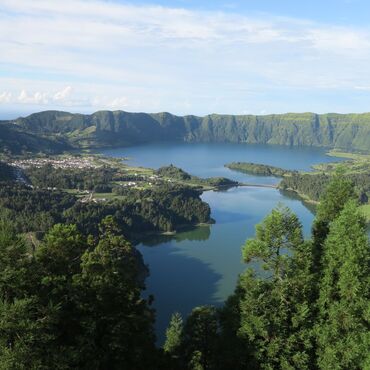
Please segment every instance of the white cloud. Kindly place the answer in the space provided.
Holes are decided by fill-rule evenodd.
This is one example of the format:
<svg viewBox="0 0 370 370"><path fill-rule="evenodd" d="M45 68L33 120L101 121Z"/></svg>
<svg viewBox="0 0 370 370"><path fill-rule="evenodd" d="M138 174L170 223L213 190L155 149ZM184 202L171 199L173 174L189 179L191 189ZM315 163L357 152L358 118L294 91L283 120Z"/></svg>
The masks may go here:
<svg viewBox="0 0 370 370"><path fill-rule="evenodd" d="M36 92L30 95L27 91L23 89L20 93L17 99L20 103L25 104L48 104L48 98L46 93L40 92Z"/></svg>
<svg viewBox="0 0 370 370"><path fill-rule="evenodd" d="M353 30L342 27L333 27L331 28L321 28L310 30L308 33L308 38L312 43L314 48L315 48L329 52L343 54L350 56L358 57L360 52L361 55L365 54L369 54L370 46L370 33L368 32Z"/></svg>
<svg viewBox="0 0 370 370"><path fill-rule="evenodd" d="M65 88L59 91L54 94L53 99L55 101L64 101L71 95L72 91L72 87L70 86L66 86Z"/></svg>
<svg viewBox="0 0 370 370"><path fill-rule="evenodd" d="M4 91L5 92L0 93L0 103L9 103L11 101L12 97L12 93Z"/></svg>
<svg viewBox="0 0 370 370"><path fill-rule="evenodd" d="M355 86L354 88L357 90L368 91L370 91L370 86Z"/></svg>
<svg viewBox="0 0 370 370"><path fill-rule="evenodd" d="M106 104L109 108L114 109L122 109L128 107L128 98L126 97L121 97L113 99L110 103Z"/></svg>
<svg viewBox="0 0 370 370"><path fill-rule="evenodd" d="M360 91L356 86L370 86L368 67L370 63L370 28L341 27L304 20L269 16L190 10L148 5L140 6L103 1L63 0L0 0L0 50L7 50L0 54L0 63L10 68L9 79L0 79L0 87L12 95L0 94L0 103L29 104L51 107L94 107L112 109L171 110L189 113L218 109L236 111L237 105L253 107L256 113L268 106L276 91L286 92L346 89ZM30 70L29 77L13 78L26 75Z"/></svg>
<svg viewBox="0 0 370 370"><path fill-rule="evenodd" d="M62 102L63 104L68 103L73 103L73 101L68 99L71 93L72 89L69 85L61 90L54 93L46 91L38 91L30 92L24 88L17 92L12 93L7 91L0 93L0 103L14 103L34 105L39 105L37 104L46 105L50 104L58 103Z"/></svg>
<svg viewBox="0 0 370 370"><path fill-rule="evenodd" d="M72 96L73 87L67 86L57 91L29 91L25 89L13 93L5 91L0 94L0 103L6 103L28 105L43 105L47 107L56 107L60 106L67 107L89 107L95 109L110 109L114 110L119 109L123 110L129 106L133 106L140 109L141 99L130 99L124 96L118 96L113 98L105 96L94 95L89 98L77 97ZM91 85L87 88L91 89ZM81 95L88 95L85 93Z"/></svg>

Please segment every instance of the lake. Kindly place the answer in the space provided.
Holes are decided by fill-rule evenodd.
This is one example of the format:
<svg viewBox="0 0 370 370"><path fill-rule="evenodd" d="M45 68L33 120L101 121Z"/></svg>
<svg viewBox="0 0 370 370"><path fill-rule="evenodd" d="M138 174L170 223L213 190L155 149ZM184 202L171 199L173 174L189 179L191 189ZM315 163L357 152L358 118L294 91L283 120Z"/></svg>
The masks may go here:
<svg viewBox="0 0 370 370"><path fill-rule="evenodd" d="M150 269L150 276L147 280L147 294L154 294L157 313L156 328L159 342L163 341L165 329L172 313L178 311L185 316L196 306L208 304L220 305L233 292L239 274L248 266L241 261L241 248L247 238L253 237L255 225L260 222L273 208L280 204L286 205L298 215L303 225L305 235L309 236L314 214L298 199L271 188L239 187L223 191L206 191L201 198L210 205L215 224L177 233L175 236L155 236L142 241L138 247ZM325 155L325 149L243 144L214 143L210 144L198 143L157 143L100 151L104 155L116 157L128 157L130 165L156 168L171 164L180 167L190 173L201 177L222 176L243 182L259 184L277 184L279 179L272 177L251 176L232 171L224 167L224 164L235 161L243 161L267 164L289 169L308 170L314 164L339 160Z"/></svg>

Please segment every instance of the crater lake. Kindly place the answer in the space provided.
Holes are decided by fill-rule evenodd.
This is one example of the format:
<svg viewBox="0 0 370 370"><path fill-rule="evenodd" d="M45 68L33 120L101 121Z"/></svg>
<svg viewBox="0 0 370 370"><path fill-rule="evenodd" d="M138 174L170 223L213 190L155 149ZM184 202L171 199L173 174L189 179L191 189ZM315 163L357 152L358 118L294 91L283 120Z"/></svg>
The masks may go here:
<svg viewBox="0 0 370 370"><path fill-rule="evenodd" d="M196 306L209 304L220 305L234 291L238 275L248 267L241 259L241 249L246 240L254 236L255 227L272 209L280 204L287 206L297 214L302 223L305 235L309 236L312 222L314 217L312 207L306 205L298 198L273 188L251 187L236 187L223 191L207 191L202 194L202 199L210 205L215 224L197 227L190 230L179 232L173 236L163 235L147 237L137 246L150 270L150 275L146 282L147 294L154 294L154 306L156 313L156 328L159 343L163 341L165 331L172 313L176 311L185 316ZM286 169L307 170L314 164L337 161L341 159L327 156L324 148L223 143L152 143L128 147L103 150L99 152L105 156L126 157L128 165L155 168L172 164L196 176L207 177L221 176L251 184L277 184L280 179L273 177L256 176L235 172L223 166L227 163L241 161L272 165Z"/></svg>

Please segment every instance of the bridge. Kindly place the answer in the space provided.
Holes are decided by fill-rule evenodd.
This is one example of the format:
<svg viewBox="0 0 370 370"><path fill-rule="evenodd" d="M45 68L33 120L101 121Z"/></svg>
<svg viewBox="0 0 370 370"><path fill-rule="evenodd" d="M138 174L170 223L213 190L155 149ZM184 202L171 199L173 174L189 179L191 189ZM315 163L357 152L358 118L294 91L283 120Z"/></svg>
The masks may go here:
<svg viewBox="0 0 370 370"><path fill-rule="evenodd" d="M239 186L250 187L268 188L278 189L278 185L276 184L259 184L243 183L239 183Z"/></svg>

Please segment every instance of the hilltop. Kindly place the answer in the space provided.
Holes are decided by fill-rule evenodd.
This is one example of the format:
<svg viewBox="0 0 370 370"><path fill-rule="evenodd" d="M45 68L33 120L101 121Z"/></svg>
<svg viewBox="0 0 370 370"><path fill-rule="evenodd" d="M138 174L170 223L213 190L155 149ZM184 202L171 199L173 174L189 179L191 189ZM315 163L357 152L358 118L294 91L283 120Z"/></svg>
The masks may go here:
<svg viewBox="0 0 370 370"><path fill-rule="evenodd" d="M0 150L5 148L14 152L39 150L36 141L46 150L55 152L68 148L95 148L121 146L158 141L205 142L225 142L271 144L295 146L318 146L346 150L369 151L370 135L370 113L356 114L336 114L292 113L260 116L248 115L225 115L213 114L202 117L194 116L178 116L168 113L132 113L121 111L101 111L91 114L76 114L59 111L44 111L10 121L0 121L0 132L7 133L1 135Z"/></svg>

